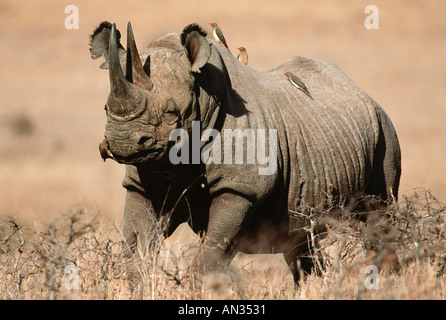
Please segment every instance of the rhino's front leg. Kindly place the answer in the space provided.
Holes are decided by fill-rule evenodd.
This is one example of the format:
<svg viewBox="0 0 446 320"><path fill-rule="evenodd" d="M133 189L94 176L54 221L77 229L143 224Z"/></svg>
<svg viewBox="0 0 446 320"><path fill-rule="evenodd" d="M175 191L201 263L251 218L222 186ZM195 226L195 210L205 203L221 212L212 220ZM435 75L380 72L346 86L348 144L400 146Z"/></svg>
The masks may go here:
<svg viewBox="0 0 446 320"><path fill-rule="evenodd" d="M146 252L147 246L156 234L155 210L150 200L137 192L128 190L126 196L124 216L124 221L123 232L127 245L130 250L129 254L136 253L141 256L144 256Z"/></svg>
<svg viewBox="0 0 446 320"><path fill-rule="evenodd" d="M139 193L134 191L128 190L126 196L124 215L124 221L123 232L126 243L125 257L127 261L126 268L130 288L134 297L140 300L144 295L144 282L140 272L144 258L148 252L148 246L156 233L156 227L154 209L151 201Z"/></svg>
<svg viewBox="0 0 446 320"><path fill-rule="evenodd" d="M252 203L247 199L233 193L225 193L218 196L213 199L210 207L208 227L203 247L204 247L202 258L205 265L209 267L214 267L220 261L224 260L231 251L234 244L240 235L242 225L249 211L252 207Z"/></svg>

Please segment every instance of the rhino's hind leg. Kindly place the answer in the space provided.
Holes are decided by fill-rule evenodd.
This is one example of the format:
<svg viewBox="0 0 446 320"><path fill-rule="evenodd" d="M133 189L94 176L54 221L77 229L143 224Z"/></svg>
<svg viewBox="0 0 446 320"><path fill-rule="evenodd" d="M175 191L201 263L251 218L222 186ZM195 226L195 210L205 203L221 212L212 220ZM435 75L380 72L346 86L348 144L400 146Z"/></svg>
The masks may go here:
<svg viewBox="0 0 446 320"><path fill-rule="evenodd" d="M366 216L368 233L366 245L370 250L370 254L378 266L392 270L398 270L398 259L396 253L396 246L389 217L398 198L398 192L401 173L401 152L397 136L390 119L378 105L377 113L380 123L380 130L373 163L373 170L371 180L366 192L369 198L366 197L365 208L368 213Z"/></svg>
<svg viewBox="0 0 446 320"><path fill-rule="evenodd" d="M320 276L324 270L325 265L321 254L319 240L327 231L325 224L317 223L312 224L310 219L306 222L307 219L293 217L291 220L293 227L290 233L285 250L283 250L285 259L289 266L294 278L296 284L306 276L312 273Z"/></svg>
<svg viewBox="0 0 446 320"><path fill-rule="evenodd" d="M397 228L392 225L392 217L395 206L393 200L389 200L385 201L381 198L373 195L363 197L359 202L359 204L355 209L355 215L364 223L361 230L365 248L368 256L371 260L373 265L377 266L380 270L395 271L399 270L399 264L396 252L397 245L395 241Z"/></svg>
<svg viewBox="0 0 446 320"><path fill-rule="evenodd" d="M311 274L312 270L315 270L314 256L313 258L312 254L311 249L309 249L307 243L299 246L294 245L294 247L284 253L284 257L289 267L294 279L295 284L297 284L304 279L305 275ZM307 238L304 234L304 236L295 237L291 237L290 244L305 243L307 242Z"/></svg>

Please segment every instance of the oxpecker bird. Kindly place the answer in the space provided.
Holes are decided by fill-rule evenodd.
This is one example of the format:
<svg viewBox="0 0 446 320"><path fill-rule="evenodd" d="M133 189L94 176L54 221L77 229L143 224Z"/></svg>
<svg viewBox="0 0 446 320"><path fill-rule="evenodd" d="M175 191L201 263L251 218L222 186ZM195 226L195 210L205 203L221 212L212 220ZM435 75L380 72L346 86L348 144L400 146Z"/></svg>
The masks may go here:
<svg viewBox="0 0 446 320"><path fill-rule="evenodd" d="M314 100L310 94L304 83L300 80L297 76L290 72L287 72L283 74L286 75L288 79L293 85L306 94L313 100Z"/></svg>
<svg viewBox="0 0 446 320"><path fill-rule="evenodd" d="M244 47L241 47L237 48L240 52L237 58L240 61L246 65L248 64L248 55L246 49Z"/></svg>
<svg viewBox="0 0 446 320"><path fill-rule="evenodd" d="M111 158L112 159L114 158L113 155L109 149L109 145L107 140L105 139L100 143L99 148L99 150L102 158L104 161L105 162L107 158Z"/></svg>
<svg viewBox="0 0 446 320"><path fill-rule="evenodd" d="M224 45L227 49L228 47L228 46L222 32L217 23L213 22L208 24L211 25L211 26L213 30L213 35L215 40L220 43Z"/></svg>

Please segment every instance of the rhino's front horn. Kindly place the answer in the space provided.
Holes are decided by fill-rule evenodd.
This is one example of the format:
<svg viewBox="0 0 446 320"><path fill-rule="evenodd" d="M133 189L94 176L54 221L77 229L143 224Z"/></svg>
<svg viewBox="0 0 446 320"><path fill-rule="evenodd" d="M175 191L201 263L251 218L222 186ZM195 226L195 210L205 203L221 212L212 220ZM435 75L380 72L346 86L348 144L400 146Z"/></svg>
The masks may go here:
<svg viewBox="0 0 446 320"><path fill-rule="evenodd" d="M132 23L128 22L127 31L127 50L126 73L126 79L130 82L144 89L148 90L152 90L153 84L151 80L144 70L142 63L140 59L133 33L131 24Z"/></svg>
<svg viewBox="0 0 446 320"><path fill-rule="evenodd" d="M111 116L119 120L127 120L135 117L144 111L145 105L144 96L140 88L137 87L128 81L124 75L120 63L118 51L118 43L116 27L114 23L111 29L109 43L109 72L111 92L108 99L107 106Z"/></svg>

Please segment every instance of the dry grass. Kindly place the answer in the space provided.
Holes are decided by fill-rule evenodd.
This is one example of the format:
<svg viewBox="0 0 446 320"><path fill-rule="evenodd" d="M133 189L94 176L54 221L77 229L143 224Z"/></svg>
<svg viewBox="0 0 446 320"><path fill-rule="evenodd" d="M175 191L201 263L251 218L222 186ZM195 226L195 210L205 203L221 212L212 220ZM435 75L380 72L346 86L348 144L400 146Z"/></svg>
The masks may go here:
<svg viewBox="0 0 446 320"><path fill-rule="evenodd" d="M446 206L441 203L428 191L420 189L416 189L402 197L398 205L386 211L386 217L370 224L359 222L354 216L347 213L341 219L333 220L327 233L322 235L313 252L319 253L321 264L315 259L315 267L322 276L309 275L301 283L295 297L305 299L444 299L446 295L446 280L445 276L446 266ZM365 245L371 234L386 229L379 245L396 249L399 270L395 272L385 268L379 271L377 288L367 289L366 283L370 283L368 277L371 273L364 268L374 264L373 260L367 253Z"/></svg>
<svg viewBox="0 0 446 320"><path fill-rule="evenodd" d="M380 8L380 30L364 29L364 8L371 3L367 1L335 0L304 1L282 0L279 5L274 1L250 1L228 0L223 2L198 0L178 1L133 0L128 2L99 0L94 1L78 0L69 3L78 6L80 13L80 30L67 30L64 26L66 3L52 0L40 0L25 2L13 0L0 0L0 34L0 60L2 100L0 111L0 201L0 215L16 213L24 220L32 217L49 222L76 202L95 203L107 217L120 218L126 194L120 183L124 175L124 167L112 161L103 162L98 152L98 145L103 139L106 119L103 108L109 93L108 73L99 69L100 62L91 60L88 43L91 32L103 20L116 22L125 39L125 26L131 20L139 48L168 32L180 32L188 23L197 22L210 32L209 21L217 21L222 29L233 54L238 46L245 46L249 54L249 66L259 71L273 69L295 55L316 59L326 59L334 62L357 84L384 108L392 120L401 143L403 172L400 190L405 191L416 186L429 187L440 200L446 203L446 154L445 97L443 93L446 70L446 20L442 14L446 9L446 2L441 0L423 1L392 0L372 2Z"/></svg>
<svg viewBox="0 0 446 320"><path fill-rule="evenodd" d="M377 289L367 289L365 285L369 275L363 268L372 263L365 252L364 239L375 225L365 225L347 214L342 218L332 219L327 233L315 236L308 227L309 245L314 253L314 272L306 277L296 286L290 285L289 274L282 271L273 278L269 278L271 270L281 263L274 262L266 268L256 270L247 263L237 272L235 267L224 267L218 272L204 272L198 267L187 264L187 257L199 252L199 245L182 245L173 253L168 254L159 224L155 224L152 241L147 246L145 253L139 252L137 259L130 259L126 256L127 248L122 238L120 226L104 217L85 206L70 210L48 225L35 222L33 226L23 223L11 216L0 222L0 299L203 299L446 299L446 222L445 207L429 191L416 190L402 197L399 206L387 211L390 228L386 240L396 244L400 266L399 273L379 272ZM138 291L127 273L132 267L141 285Z"/></svg>

